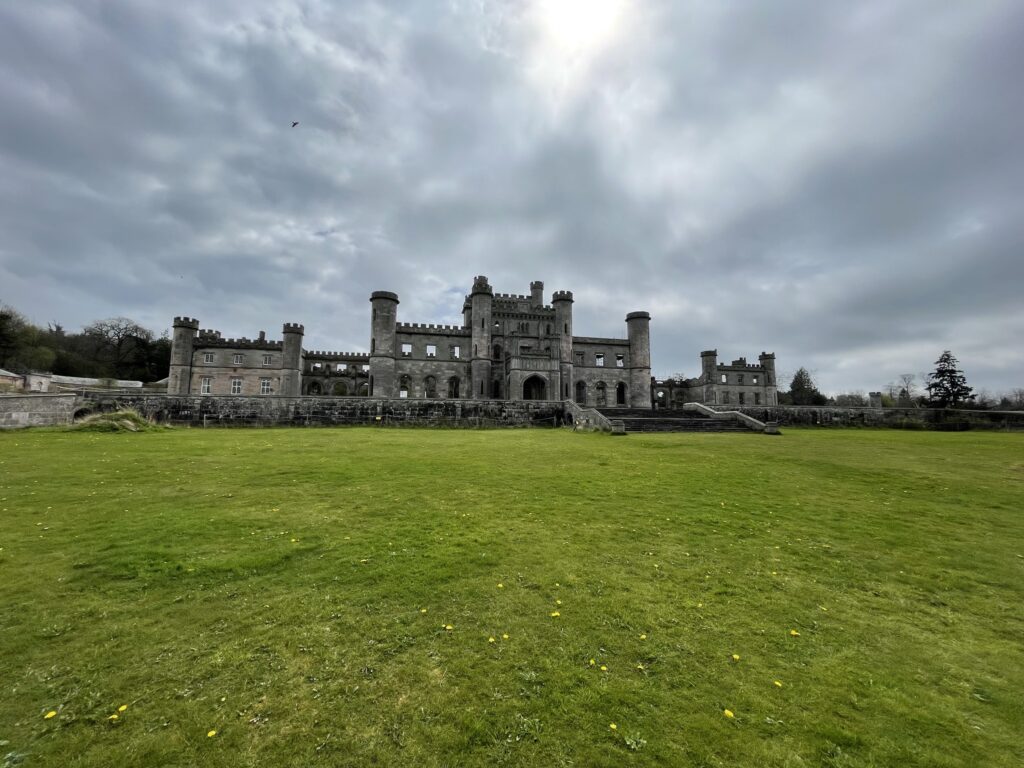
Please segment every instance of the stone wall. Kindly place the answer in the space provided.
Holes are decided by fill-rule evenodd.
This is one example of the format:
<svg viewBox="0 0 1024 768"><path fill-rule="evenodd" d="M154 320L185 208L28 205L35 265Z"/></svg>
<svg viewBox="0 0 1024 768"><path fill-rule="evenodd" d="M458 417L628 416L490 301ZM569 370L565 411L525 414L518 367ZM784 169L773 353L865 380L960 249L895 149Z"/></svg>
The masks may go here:
<svg viewBox="0 0 1024 768"><path fill-rule="evenodd" d="M89 406L98 411L113 410L122 407L134 408L146 417L173 424L195 426L321 426L354 424L428 426L559 426L565 421L562 402L546 401L521 402L453 400L446 399L412 400L354 397L283 397L131 395L88 393Z"/></svg>
<svg viewBox="0 0 1024 768"><path fill-rule="evenodd" d="M76 396L60 394L33 394L29 395L0 395L0 428L17 428L21 427L66 425L71 423L75 410Z"/></svg>
<svg viewBox="0 0 1024 768"><path fill-rule="evenodd" d="M920 408L877 408L821 406L800 406L742 407L718 405L710 407L718 411L736 410L763 422L776 422L781 426L884 427L910 429L958 430L975 429L1001 429L1024 430L1024 411L993 411L951 410Z"/></svg>

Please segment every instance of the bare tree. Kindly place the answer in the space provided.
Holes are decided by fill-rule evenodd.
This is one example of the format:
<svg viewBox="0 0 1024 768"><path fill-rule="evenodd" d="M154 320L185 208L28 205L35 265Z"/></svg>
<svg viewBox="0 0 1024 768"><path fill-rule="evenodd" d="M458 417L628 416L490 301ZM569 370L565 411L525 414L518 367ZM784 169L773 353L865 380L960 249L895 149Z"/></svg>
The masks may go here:
<svg viewBox="0 0 1024 768"><path fill-rule="evenodd" d="M129 363L140 350L153 341L153 333L127 317L117 317L94 322L83 329L83 333L96 344L97 352L110 363L116 375L120 375L129 367Z"/></svg>

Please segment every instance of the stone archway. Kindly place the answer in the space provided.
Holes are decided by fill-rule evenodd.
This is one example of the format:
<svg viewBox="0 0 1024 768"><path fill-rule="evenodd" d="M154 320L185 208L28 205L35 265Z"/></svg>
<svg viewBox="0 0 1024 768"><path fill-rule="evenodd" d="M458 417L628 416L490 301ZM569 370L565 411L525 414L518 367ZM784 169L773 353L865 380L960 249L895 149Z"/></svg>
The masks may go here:
<svg viewBox="0 0 1024 768"><path fill-rule="evenodd" d="M333 386L332 391L332 395L337 396L349 396L349 389L347 381L337 381Z"/></svg>
<svg viewBox="0 0 1024 768"><path fill-rule="evenodd" d="M459 398L459 389L460 381L457 376L453 376L448 381L448 398L456 399Z"/></svg>
<svg viewBox="0 0 1024 768"><path fill-rule="evenodd" d="M587 397L587 387L585 381L580 380L575 383L575 403L585 406Z"/></svg>
<svg viewBox="0 0 1024 768"><path fill-rule="evenodd" d="M308 386L306 394L312 396L319 396L323 394L323 388L320 382L316 381L311 381Z"/></svg>
<svg viewBox="0 0 1024 768"><path fill-rule="evenodd" d="M544 378L538 375L532 375L525 380L522 386L523 396L523 400L543 400L547 399L547 383Z"/></svg>
<svg viewBox="0 0 1024 768"><path fill-rule="evenodd" d="M596 401L595 403L597 407L603 407L607 406L607 388L605 382L601 381L595 385L596 395Z"/></svg>
<svg viewBox="0 0 1024 768"><path fill-rule="evenodd" d="M620 405L623 406L627 404L626 399L626 386L624 382L619 382L616 386L616 405Z"/></svg>

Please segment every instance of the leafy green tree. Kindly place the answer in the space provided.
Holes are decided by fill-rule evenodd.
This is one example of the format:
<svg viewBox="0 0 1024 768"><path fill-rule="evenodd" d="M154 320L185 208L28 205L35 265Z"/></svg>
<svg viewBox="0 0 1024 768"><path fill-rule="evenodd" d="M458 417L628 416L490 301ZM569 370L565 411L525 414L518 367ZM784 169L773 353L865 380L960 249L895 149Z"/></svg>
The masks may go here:
<svg viewBox="0 0 1024 768"><path fill-rule="evenodd" d="M929 406L941 408L955 407L964 403L974 400L973 388L967 385L966 378L961 370L957 367L959 363L949 350L945 350L935 364L937 368L929 374L927 386Z"/></svg>
<svg viewBox="0 0 1024 768"><path fill-rule="evenodd" d="M789 391L789 401L794 405L825 405L829 399L818 390L810 374L804 367L800 367L793 376Z"/></svg>

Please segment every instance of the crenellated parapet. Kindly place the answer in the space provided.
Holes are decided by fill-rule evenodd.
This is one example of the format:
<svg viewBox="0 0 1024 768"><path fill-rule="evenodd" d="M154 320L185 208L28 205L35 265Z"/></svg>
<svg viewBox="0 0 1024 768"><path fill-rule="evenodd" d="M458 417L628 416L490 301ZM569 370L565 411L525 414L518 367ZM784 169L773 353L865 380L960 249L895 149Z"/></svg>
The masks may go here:
<svg viewBox="0 0 1024 768"><path fill-rule="evenodd" d="M180 317L175 317L172 324L172 327L177 328L189 328L195 330L199 330L200 321L197 319L184 316Z"/></svg>
<svg viewBox="0 0 1024 768"><path fill-rule="evenodd" d="M341 361L350 360L358 362L368 362L370 357L369 353L327 351L315 350L305 350L304 354L307 361L312 360L333 360Z"/></svg>
<svg viewBox="0 0 1024 768"><path fill-rule="evenodd" d="M431 334L454 336L469 336L472 330L464 326L448 325L428 323L397 323L395 327L397 332L408 333Z"/></svg>
<svg viewBox="0 0 1024 768"><path fill-rule="evenodd" d="M554 292L552 298L552 302L558 302L562 301L573 302L573 295L572 291L563 290L559 290Z"/></svg>

